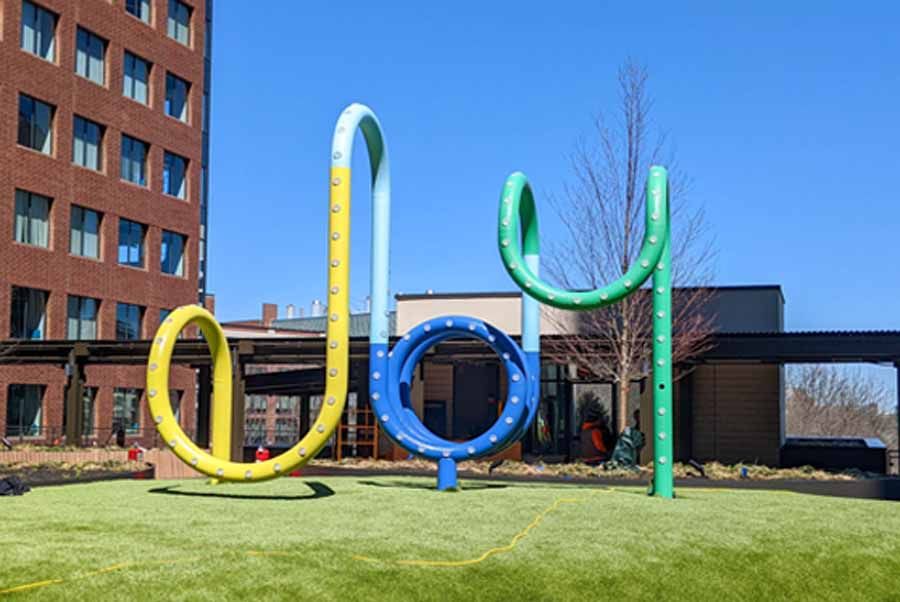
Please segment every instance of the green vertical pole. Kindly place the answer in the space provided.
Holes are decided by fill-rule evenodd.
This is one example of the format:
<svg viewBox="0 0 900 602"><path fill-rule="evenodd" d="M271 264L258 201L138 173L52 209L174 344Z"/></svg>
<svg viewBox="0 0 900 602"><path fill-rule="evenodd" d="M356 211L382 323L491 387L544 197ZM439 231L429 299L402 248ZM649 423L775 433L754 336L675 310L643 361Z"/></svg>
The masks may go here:
<svg viewBox="0 0 900 602"><path fill-rule="evenodd" d="M660 166L651 166L647 182L646 224L643 242L635 262L615 281L597 289L584 291L570 291L558 288L539 278L525 258L539 256L539 232L533 194L524 173L516 172L508 177L501 195L499 214L498 241L501 258L508 274L525 293L544 304L562 309L579 311L594 310L611 305L640 290L643 284L652 278L653 288L649 293L653 295L652 349L654 398L653 413L654 471L652 495L671 499L674 495L673 472L672 361L671 271L669 191L667 170Z"/></svg>
<svg viewBox="0 0 900 602"><path fill-rule="evenodd" d="M670 263L671 259L669 220L666 219L666 235L662 253L653 276L653 353L653 419L654 455L653 496L668 498L674 497L673 459L673 424L672 341L672 300ZM655 187L652 182L649 191L650 195L665 194L664 205L668 211L668 186L665 181Z"/></svg>

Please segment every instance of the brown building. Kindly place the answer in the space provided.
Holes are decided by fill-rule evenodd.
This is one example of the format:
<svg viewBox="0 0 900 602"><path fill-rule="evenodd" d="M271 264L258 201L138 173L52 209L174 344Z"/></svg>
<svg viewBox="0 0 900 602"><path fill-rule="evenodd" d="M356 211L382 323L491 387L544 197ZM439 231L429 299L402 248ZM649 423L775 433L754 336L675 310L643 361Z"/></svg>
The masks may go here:
<svg viewBox="0 0 900 602"><path fill-rule="evenodd" d="M204 299L209 96L211 0L0 0L0 326L11 339L149 339L168 310ZM63 395L68 378L85 378L84 433L88 441L104 442L120 427L130 437L152 438L153 429L143 398L143 367L88 367L84 375L71 375L56 367L6 366L0 369L0 434L56 441L64 434ZM178 393L183 424L193 425L195 386L193 370L181 367L173 373L172 386Z"/></svg>

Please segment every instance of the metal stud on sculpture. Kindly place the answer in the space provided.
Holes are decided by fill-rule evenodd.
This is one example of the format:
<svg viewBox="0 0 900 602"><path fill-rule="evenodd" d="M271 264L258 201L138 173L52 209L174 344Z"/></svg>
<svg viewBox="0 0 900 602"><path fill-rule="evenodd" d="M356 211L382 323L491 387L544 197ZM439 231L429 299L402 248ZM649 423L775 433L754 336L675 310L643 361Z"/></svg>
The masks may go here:
<svg viewBox="0 0 900 602"><path fill-rule="evenodd" d="M503 264L512 278L525 293L540 302L562 309L592 310L613 304L636 291L652 276L653 294L653 400L654 409L653 432L655 466L653 482L653 495L671 498L674 494L672 463L667 460L673 455L672 432L671 318L670 231L667 173L663 167L652 166L647 180L646 227L643 243L636 262L616 281L604 287L590 291L576 292L555 288L540 279L528 257L538 257L539 243L538 221L532 191L524 174L517 172L507 178L499 203L498 244Z"/></svg>

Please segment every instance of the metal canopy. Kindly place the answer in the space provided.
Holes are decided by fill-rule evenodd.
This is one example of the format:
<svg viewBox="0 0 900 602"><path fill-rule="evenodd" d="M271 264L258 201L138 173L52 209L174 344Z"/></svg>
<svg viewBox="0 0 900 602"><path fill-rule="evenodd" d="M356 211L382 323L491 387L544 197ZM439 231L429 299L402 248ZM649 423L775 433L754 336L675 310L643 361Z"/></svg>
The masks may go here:
<svg viewBox="0 0 900 602"><path fill-rule="evenodd" d="M717 333L713 336L713 347L698 358L698 362L747 361L766 363L826 363L831 362L900 363L900 331L856 331L848 332ZM151 341L33 341L13 340L0 342L0 365L19 364L39 364L66 365L73 359L85 365L139 365L147 362ZM230 339L229 344L233 355L246 364L316 364L325 360L325 338L298 338L272 338ZM210 359L205 341L198 339L187 339L176 342L173 363L201 366L210 365ZM431 351L436 355L452 355L458 357L490 357L494 354L482 343L469 339L445 341ZM356 337L350 340L351 359L368 359L368 338ZM551 356L555 342L566 335L546 335L541 338ZM598 339L598 352L602 352L602 341Z"/></svg>

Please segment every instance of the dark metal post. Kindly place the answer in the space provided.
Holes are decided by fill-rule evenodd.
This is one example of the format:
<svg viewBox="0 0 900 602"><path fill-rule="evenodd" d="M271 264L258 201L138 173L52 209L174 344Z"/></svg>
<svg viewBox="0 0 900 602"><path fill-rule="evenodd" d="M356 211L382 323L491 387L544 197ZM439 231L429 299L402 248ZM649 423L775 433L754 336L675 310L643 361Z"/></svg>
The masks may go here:
<svg viewBox="0 0 900 602"><path fill-rule="evenodd" d="M81 446L84 427L84 389L85 379L83 359L81 355L85 354L85 350L77 345L70 351L65 368L68 379L66 384L65 411L66 426L65 430L66 444L72 446Z"/></svg>
<svg viewBox="0 0 900 602"><path fill-rule="evenodd" d="M198 386L197 391L198 398L196 419L195 443L202 448L208 448L210 436L211 398L212 389L211 370L210 366L201 366L197 371Z"/></svg>
<svg viewBox="0 0 900 602"><path fill-rule="evenodd" d="M233 368L232 403L231 460L235 462L243 462L245 416L246 412L245 396L244 357L254 353L253 344L242 340L232 354Z"/></svg>

